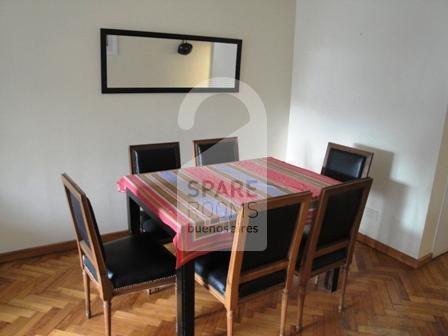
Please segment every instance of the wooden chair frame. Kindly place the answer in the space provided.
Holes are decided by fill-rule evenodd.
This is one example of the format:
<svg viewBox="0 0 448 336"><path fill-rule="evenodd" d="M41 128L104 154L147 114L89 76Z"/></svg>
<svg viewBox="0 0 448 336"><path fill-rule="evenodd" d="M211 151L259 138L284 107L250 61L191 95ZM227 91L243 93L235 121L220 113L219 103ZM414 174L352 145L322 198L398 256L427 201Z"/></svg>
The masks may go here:
<svg viewBox="0 0 448 336"><path fill-rule="evenodd" d="M360 178L365 178L369 176L370 168L374 153L351 147L329 142L327 148L321 172L323 174L330 156L331 150L337 150L354 154L365 157L365 161L363 169Z"/></svg>
<svg viewBox="0 0 448 336"><path fill-rule="evenodd" d="M280 331L279 335L283 336L285 332L288 301L288 294L292 284L300 244L311 198L311 192L302 193L266 199L252 203L243 205L242 209L238 213L226 284L226 290L224 296L212 287L207 285L206 281L196 272L195 277L196 281L203 286L224 305L227 312L227 336L233 336L233 322L234 318L238 313L238 304L245 301L266 293L283 287L282 296ZM247 227L249 223L249 214L255 210L260 211L264 211L295 204L300 204L300 210L297 216L295 230L292 237L287 258L243 273L241 271L244 255L244 251L247 235ZM286 277L284 285L280 284L259 292L247 296L242 299L239 298L239 287L243 283L257 279L282 270L286 270Z"/></svg>
<svg viewBox="0 0 448 336"><path fill-rule="evenodd" d="M90 210L88 197L82 190L65 172L61 177L65 190L72 219L74 224L77 246L79 254L82 273L85 297L85 314L87 319L91 318L90 297L90 280L95 285L103 302L103 307L105 319L105 330L107 336L111 336L111 299L115 296L143 290L157 288L168 284L175 283L175 276L149 282L118 288L114 288L112 283L106 276L107 268L106 270L105 257L102 251L100 239L97 234L94 228L94 215ZM76 222L75 214L73 213L70 194L74 195L81 205L81 210L83 219L86 224L86 231L91 247L83 241ZM96 272L97 278L85 266L83 260L83 255L91 261Z"/></svg>
<svg viewBox="0 0 448 336"><path fill-rule="evenodd" d="M238 137L228 137L224 138L218 138L208 139L194 140L193 143L193 149L195 165L198 166L200 165L198 159L199 155L201 155L200 146L203 145L213 145L219 143L233 143L235 144L234 151L235 149L234 155L235 153L235 161L239 161L239 156Z"/></svg>
<svg viewBox="0 0 448 336"><path fill-rule="evenodd" d="M342 266L343 272L342 289L339 306L339 311L342 311L350 264L351 264L357 235L362 217L365 207L372 182L372 178L365 178L323 188L321 192L320 199L315 221L312 226L309 238L307 241L301 263L299 276L298 309L296 331L301 331L303 327L303 311L307 285L310 278L317 275L334 269ZM329 198L333 195L356 189L362 189L361 200L350 232L349 239L339 241L323 247L317 247L319 237L326 212ZM343 249L347 248L347 254L345 258L329 265L313 270L312 269L314 259L327 254Z"/></svg>
<svg viewBox="0 0 448 336"><path fill-rule="evenodd" d="M134 153L139 150L146 150L169 149L175 149L176 161L176 169L181 168L180 153L180 147L179 142L169 142L165 143L144 144L132 145L129 146L129 158L130 170L131 174L136 174L137 168L137 162L136 164Z"/></svg>

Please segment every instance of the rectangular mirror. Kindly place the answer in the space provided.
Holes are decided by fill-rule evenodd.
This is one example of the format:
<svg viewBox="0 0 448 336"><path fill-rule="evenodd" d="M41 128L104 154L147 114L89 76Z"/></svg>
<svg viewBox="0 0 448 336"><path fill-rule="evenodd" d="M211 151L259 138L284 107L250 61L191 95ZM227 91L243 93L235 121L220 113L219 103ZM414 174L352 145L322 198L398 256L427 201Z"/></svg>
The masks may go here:
<svg viewBox="0 0 448 336"><path fill-rule="evenodd" d="M239 88L240 68L242 40L212 37L135 31L108 29L101 29L101 57L102 93L144 93L167 92L188 92L194 88L194 92L237 92Z"/></svg>

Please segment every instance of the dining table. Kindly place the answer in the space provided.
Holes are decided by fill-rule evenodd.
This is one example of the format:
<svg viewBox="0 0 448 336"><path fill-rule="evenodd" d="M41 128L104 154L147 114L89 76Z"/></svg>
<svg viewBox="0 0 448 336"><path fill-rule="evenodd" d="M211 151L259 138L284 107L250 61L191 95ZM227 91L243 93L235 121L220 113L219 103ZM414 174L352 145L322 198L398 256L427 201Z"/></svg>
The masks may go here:
<svg viewBox="0 0 448 336"><path fill-rule="evenodd" d="M142 209L150 215L159 219L162 226L169 232L174 233L173 242L176 258L177 314L177 335L186 336L194 336L194 312L195 296L194 263L195 259L205 254L232 248L233 233L227 226L234 224L239 210L244 204L262 199L307 191L312 192L312 199L307 217L307 225L313 224L322 188L341 183L331 178L272 157L260 158L202 166L123 176L117 183L119 192L126 193L128 217L129 234L140 234L140 213ZM332 291L337 288L338 270L327 276L327 288ZM280 222L278 228L282 229Z"/></svg>

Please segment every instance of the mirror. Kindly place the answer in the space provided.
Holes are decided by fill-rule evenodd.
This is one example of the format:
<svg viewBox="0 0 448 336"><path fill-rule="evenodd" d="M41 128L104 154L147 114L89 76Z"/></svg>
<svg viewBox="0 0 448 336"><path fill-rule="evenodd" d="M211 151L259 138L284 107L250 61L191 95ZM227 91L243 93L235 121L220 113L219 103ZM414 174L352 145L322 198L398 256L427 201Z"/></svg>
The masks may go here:
<svg viewBox="0 0 448 336"><path fill-rule="evenodd" d="M193 87L195 92L237 92L239 88L238 82L240 74L240 67L242 40L212 37L148 32L108 29L101 29L101 59L102 81L102 93L139 93L162 92L189 92Z"/></svg>

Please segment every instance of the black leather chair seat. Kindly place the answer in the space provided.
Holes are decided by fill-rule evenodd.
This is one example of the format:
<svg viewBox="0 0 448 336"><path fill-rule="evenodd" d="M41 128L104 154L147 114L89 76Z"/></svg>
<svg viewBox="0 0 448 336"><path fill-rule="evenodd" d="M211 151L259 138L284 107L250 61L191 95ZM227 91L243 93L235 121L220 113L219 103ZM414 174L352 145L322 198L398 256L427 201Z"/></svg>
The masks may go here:
<svg viewBox="0 0 448 336"><path fill-rule="evenodd" d="M166 244L172 241L175 234L171 229L157 219L149 215L142 211L141 216L142 230L146 233L150 233L152 238L156 241L162 244ZM171 231L170 233L167 231Z"/></svg>
<svg viewBox="0 0 448 336"><path fill-rule="evenodd" d="M341 260L344 260L347 255L345 248L322 256L314 259L312 267L312 270L315 270ZM309 237L311 229L311 225L305 225L304 232L303 234L296 265L296 270L300 272L301 261L303 257L304 252L307 240Z"/></svg>
<svg viewBox="0 0 448 336"><path fill-rule="evenodd" d="M227 277L230 259L230 252L213 252L198 258L195 262L195 272L201 276L205 283L217 290L220 294L225 295ZM285 281L286 271L278 271L280 272L273 273L265 277L244 283L240 285L239 292L240 297L244 297L284 282Z"/></svg>
<svg viewBox="0 0 448 336"><path fill-rule="evenodd" d="M140 234L138 235L133 235L112 241L104 243L104 250L107 269L107 275L113 284L114 288L118 288L140 283L148 282L168 277L175 276L175 271L176 259L169 251L155 241L150 234ZM96 272L91 262L84 256L83 260L85 265L96 279Z"/></svg>

